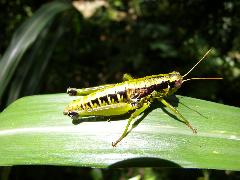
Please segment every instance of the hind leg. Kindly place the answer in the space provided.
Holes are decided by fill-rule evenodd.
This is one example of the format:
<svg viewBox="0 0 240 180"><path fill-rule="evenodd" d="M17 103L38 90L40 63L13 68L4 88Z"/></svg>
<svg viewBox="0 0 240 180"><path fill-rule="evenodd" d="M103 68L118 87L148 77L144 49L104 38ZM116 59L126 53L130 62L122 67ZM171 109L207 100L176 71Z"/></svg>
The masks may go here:
<svg viewBox="0 0 240 180"><path fill-rule="evenodd" d="M67 94L69 94L71 96L84 96L92 93L101 89L107 88L112 86L115 84L108 84L104 85L98 86L87 88L78 89L76 88L68 88L67 90ZM128 74L124 74L123 77L123 81L125 81L132 80L133 78L132 76Z"/></svg>
<svg viewBox="0 0 240 180"><path fill-rule="evenodd" d="M71 96L84 96L92 93L101 89L102 89L113 86L113 84L105 84L107 85L95 86L97 87L84 88L80 89L74 88L68 88L67 90L67 94L69 94Z"/></svg>

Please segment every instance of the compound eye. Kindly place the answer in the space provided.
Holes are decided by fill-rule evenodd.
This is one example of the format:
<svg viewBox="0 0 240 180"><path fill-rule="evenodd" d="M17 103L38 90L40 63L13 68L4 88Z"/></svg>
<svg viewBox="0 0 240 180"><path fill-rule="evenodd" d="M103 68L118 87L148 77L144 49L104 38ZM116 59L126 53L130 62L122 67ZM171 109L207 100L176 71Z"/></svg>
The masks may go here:
<svg viewBox="0 0 240 180"><path fill-rule="evenodd" d="M180 88L182 84L182 80L176 80L175 83L175 87Z"/></svg>

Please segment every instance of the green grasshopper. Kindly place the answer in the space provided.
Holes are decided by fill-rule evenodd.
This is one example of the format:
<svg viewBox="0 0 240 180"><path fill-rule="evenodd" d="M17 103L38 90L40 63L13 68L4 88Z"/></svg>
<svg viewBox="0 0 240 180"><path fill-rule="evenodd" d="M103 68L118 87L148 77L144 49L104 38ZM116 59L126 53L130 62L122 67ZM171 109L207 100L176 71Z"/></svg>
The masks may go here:
<svg viewBox="0 0 240 180"><path fill-rule="evenodd" d="M193 132L193 133L197 133L197 130L192 127L192 126L186 118L184 118L178 110L167 102L164 98L174 93L181 87L182 83L190 80L199 79L223 79L221 78L197 78L183 79L203 60L211 50L208 50L206 54L184 75L182 77L179 72L174 71L168 74L163 74L148 76L141 78L136 79L126 73L123 77L123 82L115 84L110 84L89 88L82 89L70 88L67 89L67 93L72 96L81 96L80 98L71 102L64 110L64 115L68 115L73 119L78 119L82 117L97 116L108 116L108 117L125 114L129 112L133 112L132 113L122 134L115 142L112 142L112 146L116 146L128 133L129 127L132 121L148 108L155 98L157 99L174 113L180 117L181 121L187 125Z"/></svg>

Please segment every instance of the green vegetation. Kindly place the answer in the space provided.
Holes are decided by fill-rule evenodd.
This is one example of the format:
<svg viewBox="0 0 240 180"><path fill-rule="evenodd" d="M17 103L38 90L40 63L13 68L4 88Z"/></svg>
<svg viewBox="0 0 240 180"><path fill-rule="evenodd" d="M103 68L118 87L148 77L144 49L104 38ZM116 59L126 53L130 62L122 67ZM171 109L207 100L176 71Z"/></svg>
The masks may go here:
<svg viewBox="0 0 240 180"><path fill-rule="evenodd" d="M81 1L73 3L69 1L54 1L47 3L36 1L10 1L0 0L0 23L1 27L0 42L0 110L4 110L0 115L0 164L37 164L76 165L105 167L124 158L129 147L134 157L149 154L153 157L161 158L170 161L179 166L191 168L207 168L231 170L239 170L239 142L239 130L238 121L240 112L238 108L197 100L202 99L239 107L240 71L240 20L239 15L240 3L236 1L192 1L153 0L147 1L142 0L124 1L117 0L105 1ZM67 87L87 87L110 83L120 82L124 73L129 73L136 77L169 72L175 70L184 74L211 46L214 50L207 58L190 76L195 77L223 77L224 81L193 81L185 84L177 93L185 96L194 97L199 99L191 99L180 96L178 105L181 112L197 127L199 132L197 136L192 135L191 131L157 106L153 109L116 149L111 149L111 142L122 129L113 126L124 124L125 121L82 123L74 126L69 119L61 114L63 108L68 101L68 96L55 94L65 92ZM156 168L133 168L122 170L112 170L47 167L30 167L36 170L39 177L44 177L44 172L59 174L59 179L64 179L64 173L76 177L97 179L140 178L167 179L184 177L195 178L199 177L208 178L236 178L239 173L226 171L180 170L176 169L160 170ZM94 143L85 143L87 149L97 143L104 144L105 154L111 153L114 157L112 161L106 158L94 163L92 159L78 162L76 157L83 152L78 149L79 154L72 151L81 143L82 134L86 136L86 131L76 132L86 126L90 128L98 125L104 126L98 138L105 141L97 141L96 136L92 136ZM15 175L24 179L25 167L0 168L0 179L15 178ZM143 136L149 143L150 148L145 151L135 148L141 145L137 140ZM166 151L155 142L164 142L170 145L170 151ZM28 95L45 94L51 93L55 95L35 96L13 102L17 99ZM145 128L154 128L154 133L147 132ZM175 154L173 150L179 151L181 146L184 152ZM45 152L46 142L52 142L47 145L50 150ZM59 131L55 133L48 133L52 128ZM125 167L133 166L130 162L124 163ZM40 104L32 106L38 99ZM159 167L159 161L154 161L155 165ZM39 133L31 131L36 127ZM136 145L128 147L129 142ZM63 172L61 177L58 168ZM70 144L64 146L63 141ZM32 174L32 180L37 176ZM200 157L201 153L207 156ZM20 144L21 148L15 149Z"/></svg>
<svg viewBox="0 0 240 180"><path fill-rule="evenodd" d="M185 167L190 168L210 168L215 169L238 170L240 169L239 149L240 127L236 125L240 117L239 108L219 104L180 96L174 100L179 100L179 109L191 122L198 130L198 134L194 135L191 130L177 120L175 116L170 113L163 107L159 108L158 103L151 110L144 114L144 118L140 118L135 127L123 141L115 148L112 147L111 142L116 140L122 132L127 122L123 117L115 119L109 122L101 118L92 118L77 122L75 127L71 122L70 118L62 115L63 107L73 98L63 94L57 95L45 95L26 97L15 102L6 109L0 116L0 151L2 156L0 158L0 165L34 164L67 165L98 167L124 167L141 166Z"/></svg>

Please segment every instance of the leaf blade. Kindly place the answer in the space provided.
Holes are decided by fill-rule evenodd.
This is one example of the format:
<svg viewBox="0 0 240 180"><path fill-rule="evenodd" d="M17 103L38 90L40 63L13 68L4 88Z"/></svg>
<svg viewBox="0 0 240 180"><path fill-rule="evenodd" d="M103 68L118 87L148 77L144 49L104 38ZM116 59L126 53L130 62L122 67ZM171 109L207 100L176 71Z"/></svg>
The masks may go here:
<svg viewBox="0 0 240 180"><path fill-rule="evenodd" d="M235 124L240 117L238 108L205 101L186 97L178 96L180 102L178 109L194 126L198 128L198 135L193 135L190 129L189 129L158 107L153 109L128 135L116 148L111 147L111 142L117 139L121 134L126 123L126 120L121 120L108 122L97 119L92 122L83 122L77 125L73 125L70 118L62 115L63 107L74 98L63 94L50 95L32 96L20 99L11 105L0 114L0 154L1 152L0 165L32 164L48 164L86 166L97 167L118 167L135 166L138 164L150 166L160 166L162 162L166 161L168 166L179 166L189 168L204 168L240 170L240 152L239 154L240 128Z"/></svg>
<svg viewBox="0 0 240 180"><path fill-rule="evenodd" d="M44 27L53 19L56 14L65 10L72 6L68 5L70 4L55 1L44 5L30 18L23 23L17 30L14 34L12 38L11 42L8 48L1 59L0 64L0 98L1 98L3 94L17 67L23 55L35 40Z"/></svg>

